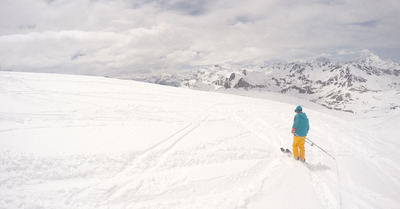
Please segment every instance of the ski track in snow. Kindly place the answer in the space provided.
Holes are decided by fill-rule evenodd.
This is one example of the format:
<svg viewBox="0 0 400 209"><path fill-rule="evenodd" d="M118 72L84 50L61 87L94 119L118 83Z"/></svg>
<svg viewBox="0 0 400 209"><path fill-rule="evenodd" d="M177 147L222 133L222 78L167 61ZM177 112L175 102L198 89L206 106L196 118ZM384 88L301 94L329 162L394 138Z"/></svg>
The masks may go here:
<svg viewBox="0 0 400 209"><path fill-rule="evenodd" d="M135 166L126 167L123 171L119 173L114 177L108 180L109 181L113 182L117 179L125 177L130 178L128 180L123 182L118 185L111 186L111 189L97 189L102 186L97 185L94 190L103 190L106 194L105 200L112 200L117 198L121 195L118 195L125 192L126 188L130 188L135 187L139 190L143 183L144 179L153 172L157 170L161 166L167 163L165 159L169 152L172 152L174 147L182 140L195 130L202 124L206 122L208 117L204 118L200 116L197 120L191 123L175 133L154 146L144 151L137 159L142 160L142 158L147 158L146 153L157 153L157 163L153 166L144 170L141 170L140 177L128 177L134 172L132 171L136 169ZM157 148L160 146L166 144L167 147L163 148ZM136 193L137 191L128 191L131 193Z"/></svg>
<svg viewBox="0 0 400 209"><path fill-rule="evenodd" d="M398 161L390 156L392 151L398 157L397 149L373 132L360 128L355 124L327 114L312 110L306 111L310 119L311 127L309 138L335 156L335 161L317 148L306 145L306 165L296 161L279 152L280 147L291 148L292 137L290 133L294 105L266 100L179 89L110 79L74 76L0 72L0 95L3 102L0 107L0 208L215 208L292 208L301 205L307 208L396 208L400 205L396 197L400 187Z"/></svg>

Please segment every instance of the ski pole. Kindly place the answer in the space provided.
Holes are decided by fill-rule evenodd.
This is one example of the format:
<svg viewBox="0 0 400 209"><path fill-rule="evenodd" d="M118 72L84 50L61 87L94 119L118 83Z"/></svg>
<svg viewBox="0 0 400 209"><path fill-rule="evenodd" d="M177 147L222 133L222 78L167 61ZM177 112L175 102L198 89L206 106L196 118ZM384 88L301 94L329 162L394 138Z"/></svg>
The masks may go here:
<svg viewBox="0 0 400 209"><path fill-rule="evenodd" d="M311 140L309 141L305 140L299 136L295 133L293 134L299 137L299 138L309 144L311 145L309 146L314 146L314 144ZM307 139L307 138L306 137L306 139Z"/></svg>
<svg viewBox="0 0 400 209"><path fill-rule="evenodd" d="M306 137L305 139L307 140L305 140L299 136L295 133L293 134L295 135L304 141L308 143L312 146L316 145L314 146L316 146L321 150L334 159L335 159L333 156L323 149L308 138Z"/></svg>
<svg viewBox="0 0 400 209"><path fill-rule="evenodd" d="M322 148L313 142L308 138L306 136L306 139L310 141L312 144L311 146L315 145L316 146L328 155L334 159L336 159L334 157Z"/></svg>

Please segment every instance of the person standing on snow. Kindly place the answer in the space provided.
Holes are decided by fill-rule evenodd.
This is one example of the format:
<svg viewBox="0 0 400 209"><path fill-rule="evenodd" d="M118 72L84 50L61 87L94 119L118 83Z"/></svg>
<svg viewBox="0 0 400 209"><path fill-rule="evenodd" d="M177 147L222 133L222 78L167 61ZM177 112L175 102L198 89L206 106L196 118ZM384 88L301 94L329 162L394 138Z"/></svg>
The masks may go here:
<svg viewBox="0 0 400 209"><path fill-rule="evenodd" d="M294 118L294 122L293 124L291 133L294 134L293 145L293 155L298 161L299 159L304 162L305 162L305 149L304 147L306 136L309 130L309 121L306 114L302 112L302 108L301 106L297 106L295 110L296 114ZM299 150L300 152L300 157L299 154Z"/></svg>

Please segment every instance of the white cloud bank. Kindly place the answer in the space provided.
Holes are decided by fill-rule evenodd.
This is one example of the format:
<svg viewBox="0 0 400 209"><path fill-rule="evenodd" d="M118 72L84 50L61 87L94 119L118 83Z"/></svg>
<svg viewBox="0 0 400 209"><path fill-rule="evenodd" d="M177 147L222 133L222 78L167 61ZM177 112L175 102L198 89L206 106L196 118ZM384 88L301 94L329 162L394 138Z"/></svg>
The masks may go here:
<svg viewBox="0 0 400 209"><path fill-rule="evenodd" d="M400 60L400 2L396 0L375 1L371 0L271 0L267 1L259 0L238 1L222 0L205 0L193 1L171 0L118 0L114 1L100 0L1 0L0 5L0 70L7 70L57 72L83 74L101 74L124 73L153 70L163 70L180 69L229 62L259 62L280 59L304 58L322 55L335 57L370 49L396 61Z"/></svg>

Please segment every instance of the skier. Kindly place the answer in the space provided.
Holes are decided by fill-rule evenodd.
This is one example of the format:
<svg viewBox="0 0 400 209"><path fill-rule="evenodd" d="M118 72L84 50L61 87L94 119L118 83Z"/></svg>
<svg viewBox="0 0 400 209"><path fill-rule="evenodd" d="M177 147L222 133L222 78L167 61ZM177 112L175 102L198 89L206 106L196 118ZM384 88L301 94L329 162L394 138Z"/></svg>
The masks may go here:
<svg viewBox="0 0 400 209"><path fill-rule="evenodd" d="M291 133L294 134L293 143L293 156L298 160L305 162L305 149L304 147L306 136L309 130L309 121L306 114L302 112L302 108L301 106L297 106L295 110L296 114L294 118L294 122L293 124ZM300 157L299 154L299 149L300 151Z"/></svg>

